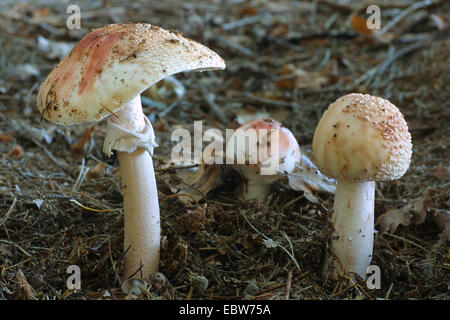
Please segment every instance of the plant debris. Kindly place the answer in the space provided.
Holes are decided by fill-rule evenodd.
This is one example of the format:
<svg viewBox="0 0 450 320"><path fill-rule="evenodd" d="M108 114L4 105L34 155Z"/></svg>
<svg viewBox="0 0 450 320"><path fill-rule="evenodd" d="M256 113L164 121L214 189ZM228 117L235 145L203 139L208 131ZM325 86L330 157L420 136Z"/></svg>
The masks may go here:
<svg viewBox="0 0 450 320"><path fill-rule="evenodd" d="M382 30L366 30L366 3L349 1L246 1L148 1L78 1L82 19L81 30L67 30L67 2L43 1L1 1L0 6L0 283L0 299L321 299L416 299L449 300L449 242L450 94L450 61L448 29L450 2L401 0L380 4ZM379 266L382 273L380 289L368 289L365 282L345 275L338 281L322 279L321 268L331 233L334 182L315 174L305 174L310 165L304 161L297 175L288 176L289 182L274 183L268 200L245 202L234 194L243 181L233 172L210 164L189 166L172 163L171 152L176 143L170 139L174 128L192 128L193 121L202 121L204 128L231 129L235 120L244 122L253 117L266 116L282 122L296 137L305 155L321 115L336 98L352 92L368 93L391 100L405 115L414 145L412 162L406 174L396 182L377 182L375 213L379 227L375 234L372 264ZM176 81L164 81L143 95L143 106L157 133L158 144L153 157L160 201L162 234L160 272L138 283L123 283L123 198L117 156L106 157L102 151L106 125L60 127L43 120L35 107L40 84L54 67L89 30L109 23L140 21L177 31L208 46L225 59L228 68L220 71L176 74ZM82 282L81 290L67 290L67 268L71 265L80 266Z"/></svg>

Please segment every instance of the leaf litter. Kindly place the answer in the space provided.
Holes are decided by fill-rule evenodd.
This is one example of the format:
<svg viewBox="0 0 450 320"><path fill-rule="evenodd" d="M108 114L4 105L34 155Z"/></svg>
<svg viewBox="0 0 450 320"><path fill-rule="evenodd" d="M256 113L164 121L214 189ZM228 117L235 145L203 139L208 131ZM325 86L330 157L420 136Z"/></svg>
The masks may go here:
<svg viewBox="0 0 450 320"><path fill-rule="evenodd" d="M231 1L187 3L175 0L169 3L139 1L140 8L114 0L100 7L98 2L79 1L85 14L81 31L68 31L65 25L65 5L57 1L46 1L44 5L7 2L0 3L0 154L0 299L268 299L448 299L449 186L448 182L450 125L449 57L448 22L449 3L444 1L415 2L402 0L382 7L384 21L389 27L381 36L367 31L355 15L365 18L365 8L348 1L311 3L306 1L249 1L238 6ZM388 98L404 112L413 137L414 149L412 164L406 175L397 181L377 183L375 214L378 222L373 261L382 271L381 290L368 290L362 280L325 281L319 274L331 232L329 218L332 212L334 182L318 175L305 175L310 164L303 161L296 174L274 184L268 200L244 202L234 194L243 181L231 171L204 165L189 168L169 163L173 143L170 136L175 127L189 127L194 121L203 120L205 128L229 128L235 119L242 121L258 115L267 115L281 122L293 132L303 149L311 144L316 125L327 106L338 97L350 92L370 93ZM144 94L144 108L154 126L160 147L155 151L154 160L161 210L162 240L160 272L129 290L122 291L123 223L121 184L116 157L106 158L100 150L105 136L104 124L63 128L41 120L35 108L39 84L76 42L92 28L123 21L141 21L177 30L217 51L227 62L227 70L207 73L182 73L174 76L177 82L162 83ZM83 279L82 291L73 292L66 289L67 266L80 265ZM24 150L16 157L9 156L16 145ZM182 192L190 194L196 201L183 201ZM80 151L78 156L71 151L78 142ZM204 285L196 285L194 279L201 279ZM23 69L22 79L16 71Z"/></svg>

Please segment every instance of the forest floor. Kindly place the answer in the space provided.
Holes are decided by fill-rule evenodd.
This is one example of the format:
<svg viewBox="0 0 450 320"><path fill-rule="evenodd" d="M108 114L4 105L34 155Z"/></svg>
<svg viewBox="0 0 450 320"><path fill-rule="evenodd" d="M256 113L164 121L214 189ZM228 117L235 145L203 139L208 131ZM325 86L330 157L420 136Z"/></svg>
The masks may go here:
<svg viewBox="0 0 450 320"><path fill-rule="evenodd" d="M225 59L228 68L221 71L176 74L186 92L168 112L166 106L174 101L149 91L143 107L154 125L158 145L154 157L161 212L162 243L160 269L164 277L145 279L145 288L138 298L151 299L448 299L450 262L449 239L450 134L449 1L380 1L382 35L367 28L365 22L368 17L363 1L134 1L76 1L81 7L81 30L67 30L67 4L56 1L7 1L0 3L0 186L0 299L130 299L121 289L121 273L123 253L123 218L121 185L116 155L109 158L102 153L106 125L61 127L42 119L35 105L40 84L74 44L91 29L118 22L144 22L175 30L206 45ZM314 192L317 202L308 200L301 191L292 190L284 180L274 183L270 197L265 201L244 201L235 194L240 182L237 175L221 175L224 183L194 202L183 201L174 193L198 168L172 168L169 162L174 143L169 138L174 127L183 127L192 131L194 121L203 120L203 128L224 129L255 115L275 118L291 130L301 145L302 153L310 155L314 130L324 110L339 97L352 92L367 93L389 99L405 116L414 142L411 166L402 179L376 184L375 218L377 222L372 263L381 268L381 289L368 289L364 280L344 275L339 281L321 277L321 267L331 234L330 218L334 195L324 192ZM75 293L66 288L67 267L75 264L81 268L82 289Z"/></svg>

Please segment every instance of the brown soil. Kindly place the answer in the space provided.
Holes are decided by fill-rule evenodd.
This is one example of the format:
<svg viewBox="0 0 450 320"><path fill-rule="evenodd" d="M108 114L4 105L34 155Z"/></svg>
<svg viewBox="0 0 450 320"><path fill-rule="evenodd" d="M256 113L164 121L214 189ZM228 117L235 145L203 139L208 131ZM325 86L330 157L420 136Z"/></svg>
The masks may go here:
<svg viewBox="0 0 450 320"><path fill-rule="evenodd" d="M58 62L59 58L50 59L37 46L38 36L61 42L77 42L89 29L117 22L144 22L175 30L206 45L220 54L227 63L227 70L202 73L184 73L176 76L186 88L186 94L174 109L160 117L161 110L153 106L144 107L154 125L159 145L154 156L158 184L163 238L160 269L167 281L146 280L147 290L138 298L165 299L403 299L448 299L450 252L442 230L445 222L438 222L437 215L449 216L450 115L448 19L450 3L443 1L410 12L385 34L383 41L375 39L352 15L367 16L364 8L344 0L339 6L330 2L260 1L232 4L225 1L172 2L140 1L141 5L125 5L128 1L89 1L81 1L82 30L69 32L65 26L66 7L55 0L53 5L41 6L3 2L0 6L0 246L0 299L126 299L120 288L123 244L123 219L121 186L116 156L108 158L101 152L106 129L103 122L94 128L90 139L88 126L60 127L43 120L36 108L36 97L41 83ZM176 178L177 169L160 169L170 161L172 128L177 124L191 129L194 121L203 120L204 130L208 127L225 129L241 111L263 110L281 120L294 134L305 153L309 153L315 127L327 106L339 97L350 92L368 93L389 99L404 113L414 144L413 157L409 171L398 181L377 183L375 211L376 218L390 209L400 208L430 192L423 209L424 222L413 219L409 225L400 225L394 232L378 232L375 236L373 263L379 266L382 273L381 289L369 290L364 281L344 275L340 281L322 279L320 272L330 233L329 217L333 204L333 195L320 193L317 205L306 200L302 192L293 191L282 181L274 184L271 196L265 203L241 201L234 193L240 181L234 174L224 176L226 184L209 193L197 203L186 205L174 197L167 181ZM396 5L381 5L383 27L416 1L398 1ZM81 266L82 290L76 294L66 288L67 268L71 265ZM106 162L106 175L85 180L75 188L83 160L85 168ZM81 156L71 148L83 138ZM213 93L217 111L204 97ZM203 292L198 284L204 277L209 281ZM23 71L23 65L31 65L38 73ZM97 212L82 208L80 204L107 212ZM47 145L44 133L53 139Z"/></svg>

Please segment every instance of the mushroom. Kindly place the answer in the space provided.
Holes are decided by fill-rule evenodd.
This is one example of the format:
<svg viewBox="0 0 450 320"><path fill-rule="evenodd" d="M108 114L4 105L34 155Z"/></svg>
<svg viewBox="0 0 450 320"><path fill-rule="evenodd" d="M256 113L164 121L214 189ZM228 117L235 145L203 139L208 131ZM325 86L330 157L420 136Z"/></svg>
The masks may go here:
<svg viewBox="0 0 450 320"><path fill-rule="evenodd" d="M179 72L192 70L197 71L224 69L226 64L216 53L206 47L175 32L165 30L159 27L143 23L131 24L108 25L90 32L77 44L71 52L48 76L41 86L38 96L38 106L41 116L57 124L69 125L100 121L109 116L103 150L106 155L110 156L113 150L117 150L123 186L124 208L124 217L125 277L135 274L146 276L157 271L159 263L160 237L160 217L157 188L152 160L153 148L157 146L151 124L142 111L140 95L143 91L162 79Z"/></svg>
<svg viewBox="0 0 450 320"><path fill-rule="evenodd" d="M385 99L369 95L352 93L340 98L330 105L323 115L315 131L312 148L314 160L321 171L328 176L337 179L337 185L332 219L333 231L331 242L331 250L338 261L334 260L333 265L332 277L337 278L338 274L342 271L341 267L347 271L355 273L365 279L367 270L372 258L374 226L374 203L375 181L383 181L399 179L409 167L412 151L411 137L405 120L398 108ZM324 268L325 273L332 269L327 257Z"/></svg>
<svg viewBox="0 0 450 320"><path fill-rule="evenodd" d="M256 199L264 200L269 195L271 183L281 178L286 174L292 172L301 158L301 154L299 144L290 130L282 126L282 124L271 119L254 119L243 124L228 138L226 150L226 163L229 164L245 178L246 182L241 190L245 200Z"/></svg>

